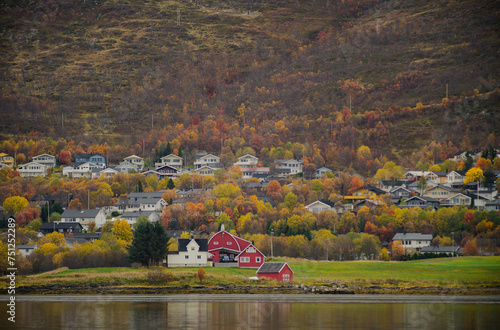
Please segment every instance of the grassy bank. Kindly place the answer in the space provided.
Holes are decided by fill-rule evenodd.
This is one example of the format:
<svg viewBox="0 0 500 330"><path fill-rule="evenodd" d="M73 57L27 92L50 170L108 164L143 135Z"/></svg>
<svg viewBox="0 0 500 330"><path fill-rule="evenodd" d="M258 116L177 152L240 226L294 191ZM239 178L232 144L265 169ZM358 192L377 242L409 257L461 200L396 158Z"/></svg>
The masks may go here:
<svg viewBox="0 0 500 330"><path fill-rule="evenodd" d="M487 290L495 294L500 293L500 257L466 257L462 258L435 259L404 262L380 262L376 261L330 262L295 260L287 260L294 271L293 285L343 287L358 292L401 289L429 290L433 292L440 289ZM168 268L173 277L170 281L159 284L152 284L148 279L149 268L125 268L61 269L46 273L27 276L17 276L17 287L32 287L56 285L74 287L83 287L90 291L92 286L109 286L118 288L133 287L149 288L153 287L172 288L215 287L275 288L284 285L274 281L255 281L247 278L256 275L255 269L224 268L206 267L206 276L202 284L193 276L198 268Z"/></svg>

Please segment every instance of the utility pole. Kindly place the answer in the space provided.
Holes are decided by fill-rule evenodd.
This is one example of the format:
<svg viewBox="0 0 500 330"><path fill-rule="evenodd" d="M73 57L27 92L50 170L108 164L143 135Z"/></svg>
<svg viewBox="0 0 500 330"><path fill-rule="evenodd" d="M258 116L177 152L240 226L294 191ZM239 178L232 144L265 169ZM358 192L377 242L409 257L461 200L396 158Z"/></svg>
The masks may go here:
<svg viewBox="0 0 500 330"><path fill-rule="evenodd" d="M90 209L90 190L88 190L88 209Z"/></svg>
<svg viewBox="0 0 500 330"><path fill-rule="evenodd" d="M446 97L448 100L448 84L446 84Z"/></svg>
<svg viewBox="0 0 500 330"><path fill-rule="evenodd" d="M177 26L180 26L180 8L178 8L177 11Z"/></svg>
<svg viewBox="0 0 500 330"><path fill-rule="evenodd" d="M350 93L349 96L349 109L352 113L352 98Z"/></svg>
<svg viewBox="0 0 500 330"><path fill-rule="evenodd" d="M151 127L152 132L154 128L154 114L152 114Z"/></svg>
<svg viewBox="0 0 500 330"><path fill-rule="evenodd" d="M273 237L274 231L275 230L271 229L271 261L273 258Z"/></svg>

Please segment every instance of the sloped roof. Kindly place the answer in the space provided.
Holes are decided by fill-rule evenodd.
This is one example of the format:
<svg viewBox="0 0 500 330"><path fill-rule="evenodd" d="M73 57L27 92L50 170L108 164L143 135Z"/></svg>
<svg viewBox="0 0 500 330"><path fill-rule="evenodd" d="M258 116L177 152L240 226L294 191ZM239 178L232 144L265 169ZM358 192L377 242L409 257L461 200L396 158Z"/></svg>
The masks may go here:
<svg viewBox="0 0 500 330"><path fill-rule="evenodd" d="M284 262L268 262L270 263L265 263L261 265L257 271L257 273L278 273L288 264ZM293 269L292 272L293 274Z"/></svg>
<svg viewBox="0 0 500 330"><path fill-rule="evenodd" d="M178 250L179 252L183 251L187 251L187 246L191 241L193 239L185 239L179 238L178 241ZM197 243L199 247L199 251L206 252L208 251L208 239L194 239L196 243Z"/></svg>
<svg viewBox="0 0 500 330"><path fill-rule="evenodd" d="M61 218L95 218L99 213L103 209L80 209L82 210L74 209L68 209L64 211L64 212L61 216Z"/></svg>
<svg viewBox="0 0 500 330"><path fill-rule="evenodd" d="M59 229L68 229L78 227L83 228L80 223L76 222L57 222L53 223L43 223L40 227L39 229L42 230L42 229L46 229L50 230L55 228L56 230Z"/></svg>
<svg viewBox="0 0 500 330"><path fill-rule="evenodd" d="M426 241L430 241L432 240L432 236L431 234L411 233L396 233L392 240L394 241L397 240L413 240Z"/></svg>

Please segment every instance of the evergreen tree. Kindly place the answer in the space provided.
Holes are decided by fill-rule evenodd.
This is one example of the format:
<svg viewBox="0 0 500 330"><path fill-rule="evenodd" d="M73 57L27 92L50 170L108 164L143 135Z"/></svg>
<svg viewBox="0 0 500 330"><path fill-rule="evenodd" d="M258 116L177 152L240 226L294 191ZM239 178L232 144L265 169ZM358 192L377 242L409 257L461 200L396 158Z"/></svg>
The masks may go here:
<svg viewBox="0 0 500 330"><path fill-rule="evenodd" d="M175 188L175 184L171 178L170 178L167 184L167 189L169 189L170 190Z"/></svg>
<svg viewBox="0 0 500 330"><path fill-rule="evenodd" d="M133 241L132 242L128 249L129 253L129 262L140 262L143 266L158 265L165 257L167 253L169 237L167 236L163 227L159 222L152 223L145 217L140 217L135 225Z"/></svg>
<svg viewBox="0 0 500 330"><path fill-rule="evenodd" d="M464 165L464 171L466 172L471 169L473 165L473 161L472 157L471 157L469 152L467 151L466 155L466 159Z"/></svg>
<svg viewBox="0 0 500 330"><path fill-rule="evenodd" d="M162 157L165 156L172 154L172 152L173 152L171 147L170 142L168 142L166 147L163 153Z"/></svg>
<svg viewBox="0 0 500 330"><path fill-rule="evenodd" d="M496 176L494 172L490 169L489 169L484 172L484 186L489 189L493 188L495 184L496 178Z"/></svg>
<svg viewBox="0 0 500 330"><path fill-rule="evenodd" d="M179 157L183 157L183 153L184 154L181 146L179 146L178 151L178 155Z"/></svg>
<svg viewBox="0 0 500 330"><path fill-rule="evenodd" d="M143 192L143 186L142 181L139 180L136 187L136 192Z"/></svg>

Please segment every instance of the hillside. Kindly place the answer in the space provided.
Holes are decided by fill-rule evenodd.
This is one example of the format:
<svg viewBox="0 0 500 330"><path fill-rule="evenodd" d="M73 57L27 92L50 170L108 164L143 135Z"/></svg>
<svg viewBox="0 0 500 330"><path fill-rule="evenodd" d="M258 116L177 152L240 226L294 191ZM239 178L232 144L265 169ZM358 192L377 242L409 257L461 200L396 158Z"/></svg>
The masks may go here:
<svg viewBox="0 0 500 330"><path fill-rule="evenodd" d="M251 146L258 154L264 146L281 146L290 141L318 145L324 158L327 149L368 145L378 154L401 159L433 141L452 141L457 147L482 147L488 134L500 135L499 93L487 94L498 87L499 65L499 8L494 0L338 1L334 0L253 2L238 1L87 1L73 0L15 1L3 2L0 18L1 90L0 96L1 126L3 137L37 131L43 136L70 138L77 142L133 145L146 137L153 149L161 138L175 139L183 129L201 124L213 130L213 141L192 138L180 140L185 149L204 148L220 152L220 138L226 140L232 131L220 123L251 127L254 131L243 136L245 143L229 146L235 154L237 148ZM258 143L249 141L254 134L263 138ZM441 105L447 91L451 102ZM202 135L198 126L195 134Z"/></svg>

